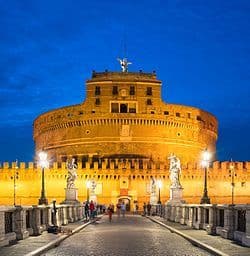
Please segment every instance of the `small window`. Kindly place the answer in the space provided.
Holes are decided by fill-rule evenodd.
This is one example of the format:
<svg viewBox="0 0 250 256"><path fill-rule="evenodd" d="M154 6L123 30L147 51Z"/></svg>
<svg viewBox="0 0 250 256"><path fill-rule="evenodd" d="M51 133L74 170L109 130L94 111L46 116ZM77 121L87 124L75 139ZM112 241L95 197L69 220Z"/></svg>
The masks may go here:
<svg viewBox="0 0 250 256"><path fill-rule="evenodd" d="M147 105L152 105L152 100L151 99L147 99Z"/></svg>
<svg viewBox="0 0 250 256"><path fill-rule="evenodd" d="M241 182L241 187L246 187L246 182Z"/></svg>
<svg viewBox="0 0 250 256"><path fill-rule="evenodd" d="M180 113L177 112L176 115L176 117L180 117Z"/></svg>
<svg viewBox="0 0 250 256"><path fill-rule="evenodd" d="M95 113L95 110L92 110L92 113Z"/></svg>
<svg viewBox="0 0 250 256"><path fill-rule="evenodd" d="M128 111L128 104L123 103L121 104L120 105L120 113L127 113Z"/></svg>
<svg viewBox="0 0 250 256"><path fill-rule="evenodd" d="M151 114L155 114L155 112L153 111L151 111Z"/></svg>
<svg viewBox="0 0 250 256"><path fill-rule="evenodd" d="M135 95L135 87L134 86L130 86L130 95Z"/></svg>
<svg viewBox="0 0 250 256"><path fill-rule="evenodd" d="M101 93L100 86L96 86L95 89L95 95L100 95Z"/></svg>
<svg viewBox="0 0 250 256"><path fill-rule="evenodd" d="M130 103L129 106L129 113L136 113L136 104L134 103Z"/></svg>
<svg viewBox="0 0 250 256"><path fill-rule="evenodd" d="M191 118L191 113L187 113L188 118Z"/></svg>
<svg viewBox="0 0 250 256"><path fill-rule="evenodd" d="M199 121L203 121L202 120L200 116L198 116L195 118Z"/></svg>
<svg viewBox="0 0 250 256"><path fill-rule="evenodd" d="M112 103L111 106L111 113L119 113L119 104L117 103Z"/></svg>
<svg viewBox="0 0 250 256"><path fill-rule="evenodd" d="M164 111L164 115L169 115L169 111Z"/></svg>
<svg viewBox="0 0 250 256"><path fill-rule="evenodd" d="M152 87L147 87L146 95L149 96L153 95L152 94Z"/></svg>
<svg viewBox="0 0 250 256"><path fill-rule="evenodd" d="M83 115L83 111L79 111L79 115Z"/></svg>
<svg viewBox="0 0 250 256"><path fill-rule="evenodd" d="M95 103L96 105L100 105L101 104L100 99L101 98L96 98Z"/></svg>
<svg viewBox="0 0 250 256"><path fill-rule="evenodd" d="M112 93L114 95L118 95L118 86L113 86Z"/></svg>

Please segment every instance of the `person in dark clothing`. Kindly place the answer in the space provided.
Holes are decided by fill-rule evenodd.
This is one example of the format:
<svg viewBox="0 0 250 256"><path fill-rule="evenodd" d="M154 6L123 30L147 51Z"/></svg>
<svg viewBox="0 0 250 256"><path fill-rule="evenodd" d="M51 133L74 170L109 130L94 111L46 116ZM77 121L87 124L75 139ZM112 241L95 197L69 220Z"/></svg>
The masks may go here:
<svg viewBox="0 0 250 256"><path fill-rule="evenodd" d="M147 208L147 206L145 202L144 201L143 208L143 215L146 216Z"/></svg>
<svg viewBox="0 0 250 256"><path fill-rule="evenodd" d="M151 205L148 201L147 208L147 214L150 215L151 213Z"/></svg>
<svg viewBox="0 0 250 256"><path fill-rule="evenodd" d="M89 219L89 204L87 200L84 207L86 221L90 220Z"/></svg>
<svg viewBox="0 0 250 256"><path fill-rule="evenodd" d="M112 215L114 212L114 208L112 204L110 204L107 210L109 217L109 222L113 221L112 220Z"/></svg>

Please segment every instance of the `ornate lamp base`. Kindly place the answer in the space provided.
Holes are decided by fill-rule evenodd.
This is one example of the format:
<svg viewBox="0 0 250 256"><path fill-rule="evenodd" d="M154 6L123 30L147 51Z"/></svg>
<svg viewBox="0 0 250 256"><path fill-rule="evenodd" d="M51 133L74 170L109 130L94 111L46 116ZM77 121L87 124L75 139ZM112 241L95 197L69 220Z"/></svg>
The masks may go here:
<svg viewBox="0 0 250 256"><path fill-rule="evenodd" d="M48 205L48 199L46 198L40 198L38 202L39 205L44 205L42 204L47 205Z"/></svg>

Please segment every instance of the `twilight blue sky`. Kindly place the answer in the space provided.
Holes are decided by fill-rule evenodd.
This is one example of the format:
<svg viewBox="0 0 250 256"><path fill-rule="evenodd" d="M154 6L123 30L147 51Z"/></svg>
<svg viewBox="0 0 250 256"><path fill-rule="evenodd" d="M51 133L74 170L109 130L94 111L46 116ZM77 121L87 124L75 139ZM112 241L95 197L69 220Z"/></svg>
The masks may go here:
<svg viewBox="0 0 250 256"><path fill-rule="evenodd" d="M32 161L34 156L34 148L32 136L32 122L39 114L52 109L82 102L85 97L84 81L91 77L92 70L102 71L106 69L114 71L120 70L116 57L126 57L134 63L130 67L130 71L137 71L141 69L146 72L156 70L158 78L163 82L162 94L164 101L198 107L214 114L219 119L219 137L217 145L217 153L219 160L229 160L250 161L250 64L250 0L173 0L135 1L106 0L92 1L60 0L40 1L24 0L14 1L0 0L0 114L0 162L9 161Z"/></svg>

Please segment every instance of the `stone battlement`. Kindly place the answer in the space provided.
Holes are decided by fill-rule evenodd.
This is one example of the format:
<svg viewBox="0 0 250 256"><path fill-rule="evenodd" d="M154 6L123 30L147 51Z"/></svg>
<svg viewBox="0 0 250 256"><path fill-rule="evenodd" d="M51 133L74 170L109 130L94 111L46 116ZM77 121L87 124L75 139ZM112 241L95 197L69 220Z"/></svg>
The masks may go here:
<svg viewBox="0 0 250 256"><path fill-rule="evenodd" d="M99 72L93 71L92 74L92 79L91 81L99 80L105 81L106 79L111 80L109 79L115 80L113 79L124 80L131 80L131 78L134 82L136 80L143 81L149 81L153 80L154 82L157 81L156 78L156 74L155 72L149 73L141 72L143 71L137 72L110 72L106 70L105 72Z"/></svg>
<svg viewBox="0 0 250 256"><path fill-rule="evenodd" d="M128 170L132 169L149 170L169 170L169 164L166 162L152 162L151 160L143 159L144 160L138 159L111 159L105 158L101 160L95 160L84 162L78 162L78 169L93 169L97 170L100 169L104 170L111 169L117 169ZM235 172L240 173L238 172L249 173L250 175L250 162L244 162L216 161L211 164L209 171L211 173L215 173L219 174L227 172L228 174L231 163L234 167ZM22 169L31 170L40 169L36 162L20 162L17 167L15 162L4 162L0 164L0 172L4 170L11 169ZM186 173L190 173L195 175L195 172L203 170L199 163L189 163L182 166L182 172ZM66 169L66 162L55 162L47 169L52 169L56 170L61 169Z"/></svg>

